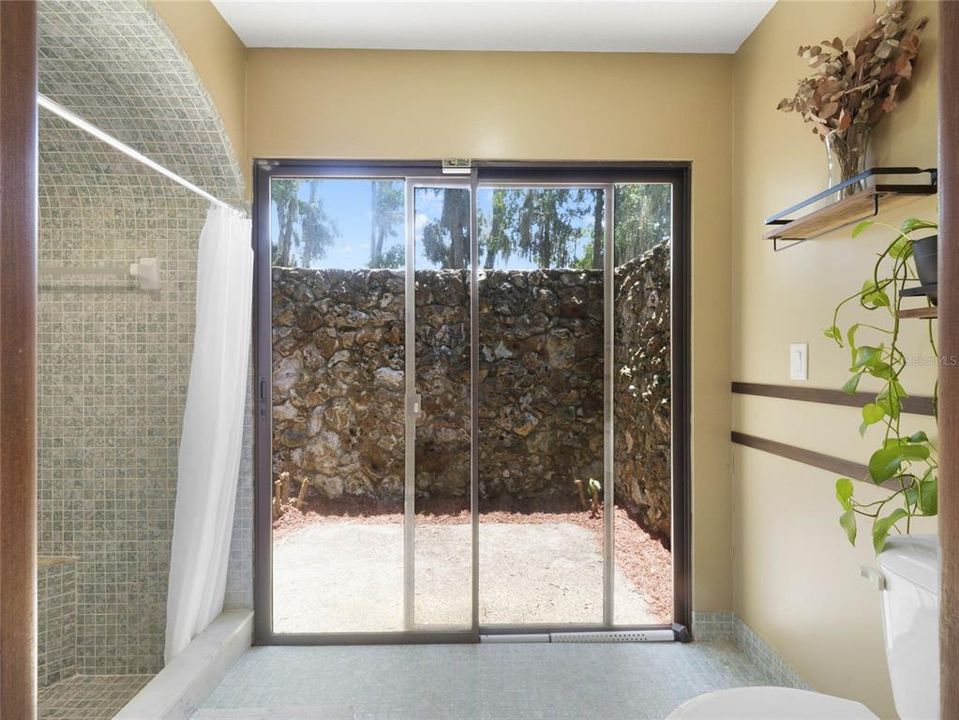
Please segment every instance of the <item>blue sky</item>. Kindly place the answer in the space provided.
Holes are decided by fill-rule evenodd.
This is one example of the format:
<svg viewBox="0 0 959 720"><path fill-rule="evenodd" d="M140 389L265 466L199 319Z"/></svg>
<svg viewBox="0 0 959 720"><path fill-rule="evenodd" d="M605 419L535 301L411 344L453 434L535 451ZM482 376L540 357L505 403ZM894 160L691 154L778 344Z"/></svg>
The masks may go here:
<svg viewBox="0 0 959 720"><path fill-rule="evenodd" d="M368 180L321 180L316 182L319 188L318 195L328 216L336 226L339 236L331 247L327 249L325 257L313 262L313 267L348 269L365 268L369 261L370 251L372 182ZM276 207L271 209L271 232L275 238L279 230ZM304 200L308 200L310 181L303 180L299 186L299 197ZM404 244L400 224L397 238L393 239L393 243Z"/></svg>

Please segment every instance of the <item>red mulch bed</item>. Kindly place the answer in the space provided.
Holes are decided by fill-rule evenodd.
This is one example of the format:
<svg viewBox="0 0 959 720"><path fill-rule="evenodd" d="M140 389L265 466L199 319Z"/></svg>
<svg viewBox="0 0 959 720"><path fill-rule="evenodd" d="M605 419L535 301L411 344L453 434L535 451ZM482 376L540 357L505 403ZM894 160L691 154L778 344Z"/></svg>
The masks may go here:
<svg viewBox="0 0 959 720"><path fill-rule="evenodd" d="M670 622L672 615L672 559L670 551L658 540L645 531L624 507L616 506L614 510L615 552L616 565L646 599L651 612L663 623ZM273 524L273 539L278 541L304 527L321 522L361 522L367 524L403 524L402 502L390 504L359 498L328 500L310 498L302 510L285 505L283 513ZM593 518L576 503L561 499L537 499L516 501L497 501L481 500L480 522L512 524L540 524L566 522L577 524L592 531L598 547L603 549L603 517ZM417 523L440 524L469 524L470 516L467 500L417 501Z"/></svg>

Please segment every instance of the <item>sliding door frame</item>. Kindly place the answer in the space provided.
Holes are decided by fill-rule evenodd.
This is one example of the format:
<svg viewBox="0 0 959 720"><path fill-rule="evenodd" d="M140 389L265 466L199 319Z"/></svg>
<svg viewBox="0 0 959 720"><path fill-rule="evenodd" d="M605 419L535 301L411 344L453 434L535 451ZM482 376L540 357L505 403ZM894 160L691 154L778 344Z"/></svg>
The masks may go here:
<svg viewBox="0 0 959 720"><path fill-rule="evenodd" d="M322 645L478 642L481 633L493 635L588 631L671 630L675 640L688 641L691 610L690 456L691 408L690 323L691 165L687 162L601 162L594 163L476 162L469 177L443 176L441 162L277 160L257 160L254 167L254 246L255 250L254 335L255 392L254 643L258 645ZM412 199L409 188L423 186L469 187L471 212L470 254L471 384L471 571L472 625L469 630L415 630L412 625L411 557L404 564L404 631L347 633L274 633L272 626L272 334L270 226L270 182L272 178L391 179L405 181L408 216ZM476 235L476 192L480 186L573 186L603 189L605 202L604 313L604 598L602 623L577 625L479 625L478 550L479 513L478 398L479 357L478 242ZM671 327L672 396L672 495L673 623L664 625L621 626L613 625L613 449L612 445L613 361L613 200L615 183L669 183L672 187ZM407 439L404 538L405 556L412 540L410 524L411 457L415 451L409 441L411 420L408 406L405 421ZM415 240L407 221L407 293L416 263L410 252ZM408 369L411 351L415 368L415 348L406 347ZM404 307L415 306L415 298L406 297ZM411 318L407 318L406 336L408 347Z"/></svg>
<svg viewBox="0 0 959 720"><path fill-rule="evenodd" d="M474 314L475 281L476 241L476 194L475 172L468 175L443 175L407 177L405 183L406 270L405 275L405 375L406 387L404 509L404 631L408 634L422 634L432 638L446 634L468 632L474 641L479 637L478 604L478 478L474 475L478 466L472 455L478 443L471 442L478 430L478 422L474 415L478 400L475 391L475 383L471 382L470 401L470 492L469 496L470 518L470 590L471 616L468 629L429 629L428 625L417 628L415 623L416 551L416 444L416 426L422 401L416 387L416 284L415 280L417 244L415 228L416 204L416 189L452 189L469 191L470 223L470 355L471 379L478 374L478 335L472 335L478 324L478 303ZM475 357L476 371L472 365Z"/></svg>

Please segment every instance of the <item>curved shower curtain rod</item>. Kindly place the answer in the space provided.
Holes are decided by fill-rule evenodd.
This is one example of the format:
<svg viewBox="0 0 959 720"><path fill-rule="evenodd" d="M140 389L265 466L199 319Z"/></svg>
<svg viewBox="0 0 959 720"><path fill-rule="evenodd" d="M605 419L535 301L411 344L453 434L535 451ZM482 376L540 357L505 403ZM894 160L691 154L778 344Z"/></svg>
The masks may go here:
<svg viewBox="0 0 959 720"><path fill-rule="evenodd" d="M50 111L84 131L127 155L138 162L147 166L214 204L228 209L246 216L246 210L234 206L218 198L189 181L122 142L71 111L42 94L37 93L37 105Z"/></svg>

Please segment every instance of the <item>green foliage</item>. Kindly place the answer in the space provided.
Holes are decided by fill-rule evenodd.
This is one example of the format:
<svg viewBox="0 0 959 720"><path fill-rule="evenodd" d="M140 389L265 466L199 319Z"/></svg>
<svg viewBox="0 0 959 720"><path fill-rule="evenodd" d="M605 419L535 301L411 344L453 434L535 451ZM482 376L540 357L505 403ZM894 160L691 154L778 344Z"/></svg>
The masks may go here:
<svg viewBox="0 0 959 720"><path fill-rule="evenodd" d="M340 235L335 224L327 215L322 202L317 196L320 184L315 181L307 183L308 197L304 199L301 192L303 181L296 179L272 180L270 192L272 202L277 213L279 229L272 243L272 265L288 267L294 264L294 253L299 252L298 265L308 268L313 260L324 257L327 250Z"/></svg>
<svg viewBox="0 0 959 720"><path fill-rule="evenodd" d="M852 508L844 511L840 516L840 525L844 530L851 544L855 545L857 535L856 514Z"/></svg>
<svg viewBox="0 0 959 720"><path fill-rule="evenodd" d="M396 181L373 181L371 191L371 231L369 267L374 269L381 268L403 268L405 260L405 249L403 244L386 247L389 240L398 238L404 222L404 184Z"/></svg>
<svg viewBox="0 0 959 720"><path fill-rule="evenodd" d="M497 254L505 260L514 255L531 261L541 268L578 267L587 256L590 267L601 267L602 220L602 192L598 190L559 188L532 189L499 189L494 191L493 212L489 240L485 248L485 266L490 268ZM595 240L596 212L600 215L600 253L596 253L592 244L582 255L580 247L585 239ZM584 225L583 218L593 216L593 226Z"/></svg>
<svg viewBox="0 0 959 720"><path fill-rule="evenodd" d="M918 230L935 229L936 223L911 217L897 229L868 219L855 226L852 235L856 237L869 228L879 225L892 229L896 235L878 257L871 277L864 282L859 291L842 300L836 308L831 325L824 330L824 335L844 347L844 336L839 326L839 315L844 306L856 300L864 311L880 314L881 319L872 323L855 323L846 330L845 339L850 355L850 377L843 386L843 391L851 395L857 392L862 378L867 376L879 382L880 387L873 400L863 406L860 433L864 436L873 425L882 427L883 435L880 447L873 452L868 463L869 478L874 484L892 487L893 493L879 501L864 503L856 499L854 482L846 477L836 481L836 497L842 509L839 522L851 544L855 544L857 536L857 515L872 519L871 537L875 553L881 552L891 531L909 532L912 517L936 516L938 508L937 452L924 431L907 435L902 427L902 401L908 395L900 379L906 364L906 356L900 347L899 309L905 284L917 279L912 257L912 240L908 235ZM863 330L882 338L882 342L857 345L857 336ZM934 355L938 358L930 326L929 340Z"/></svg>
<svg viewBox="0 0 959 720"><path fill-rule="evenodd" d="M469 267L470 253L470 208L469 193L461 189L435 189L423 188L417 192L430 192L442 196L442 209L440 219L425 226L423 230L422 241L423 252L429 260L444 269L465 269Z"/></svg>
<svg viewBox="0 0 959 720"><path fill-rule="evenodd" d="M603 190L587 188L498 188L493 190L489 212L481 213L479 219L479 255L483 268L492 269L500 261L516 258L531 262L542 268L602 269L605 215ZM670 239L671 231L672 187L668 184L645 183L615 185L614 247L616 263L625 262ZM443 196L442 218L424 227L423 246L425 255L433 262L448 268L464 268L468 266L468 196L460 190L435 190Z"/></svg>
<svg viewBox="0 0 959 720"><path fill-rule="evenodd" d="M895 508L889 515L876 519L873 525L872 534L872 540L874 549L877 555L883 550L886 540L892 528L900 521L909 518L910 514L908 510L903 508Z"/></svg>
<svg viewBox="0 0 959 720"><path fill-rule="evenodd" d="M588 489L589 493L592 498L598 498L602 491L602 486L601 482L593 478L589 478L588 483Z"/></svg>
<svg viewBox="0 0 959 720"><path fill-rule="evenodd" d="M614 229L615 264L619 265L670 239L672 230L671 212L672 208L672 186L668 184L626 184L615 186L614 212L615 216Z"/></svg>

